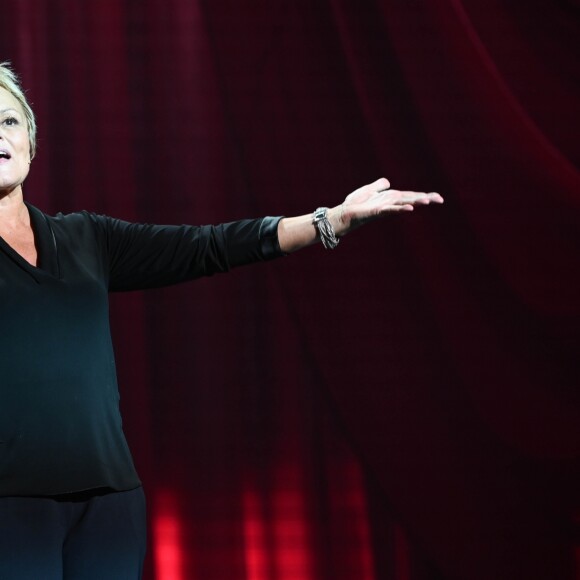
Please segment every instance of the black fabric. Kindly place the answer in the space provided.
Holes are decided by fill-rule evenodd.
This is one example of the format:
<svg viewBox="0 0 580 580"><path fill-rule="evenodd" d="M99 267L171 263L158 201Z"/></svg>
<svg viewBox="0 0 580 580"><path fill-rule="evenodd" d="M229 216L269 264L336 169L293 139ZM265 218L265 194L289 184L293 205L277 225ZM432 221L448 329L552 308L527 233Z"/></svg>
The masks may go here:
<svg viewBox="0 0 580 580"><path fill-rule="evenodd" d="M49 498L7 497L0 498L0 579L8 580L139 580L141 576L146 548L146 534L145 501L143 491L140 487L132 491L112 493L94 497L81 501L59 501Z"/></svg>
<svg viewBox="0 0 580 580"><path fill-rule="evenodd" d="M50 217L29 205L39 256L39 268L30 265L0 238L0 319L3 325L0 340L0 496L46 496L99 488L130 490L140 485L122 429L115 365L108 318L108 291L136 290L178 283L280 255L279 247L273 249L271 238L260 238L260 231L266 219L270 231L280 218L245 220L217 226L161 226L131 223L86 212Z"/></svg>

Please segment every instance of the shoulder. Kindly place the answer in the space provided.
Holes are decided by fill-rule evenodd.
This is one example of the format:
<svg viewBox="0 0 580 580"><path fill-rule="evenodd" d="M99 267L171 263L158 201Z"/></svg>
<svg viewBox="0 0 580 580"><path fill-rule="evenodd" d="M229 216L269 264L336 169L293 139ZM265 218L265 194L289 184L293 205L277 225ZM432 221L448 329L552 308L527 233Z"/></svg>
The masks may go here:
<svg viewBox="0 0 580 580"><path fill-rule="evenodd" d="M83 210L69 213L64 213L60 212L54 215L50 215L27 203L30 212L37 218L42 218L48 224L54 235L58 237L74 238L95 237L105 237L113 222L117 221L110 217Z"/></svg>
<svg viewBox="0 0 580 580"><path fill-rule="evenodd" d="M90 211L82 210L69 213L64 213L60 212L53 215L47 214L29 205L29 209L39 213L47 220L50 225L58 228L70 230L88 228L95 228L105 229L110 226L121 221L106 215L98 214Z"/></svg>

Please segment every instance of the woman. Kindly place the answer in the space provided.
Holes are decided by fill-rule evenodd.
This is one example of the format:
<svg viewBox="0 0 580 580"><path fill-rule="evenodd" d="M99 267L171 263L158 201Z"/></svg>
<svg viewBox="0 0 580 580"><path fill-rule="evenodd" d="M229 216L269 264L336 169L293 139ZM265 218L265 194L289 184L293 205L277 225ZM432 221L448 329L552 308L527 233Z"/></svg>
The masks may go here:
<svg viewBox="0 0 580 580"><path fill-rule="evenodd" d="M245 220L217 226L158 226L134 224L86 212L50 217L24 201L22 186L35 153L36 131L34 116L12 70L6 65L0 65L0 318L2 322L0 372L0 573L2 580L113 579L139 578L145 549L145 516L142 490L121 427L115 371L108 321L108 292L157 287L177 283L293 252L320 240L328 248L334 248L342 236L364 222L393 212L410 211L417 205L443 202L439 194L392 190L385 178L352 192L341 205L298 217Z"/></svg>

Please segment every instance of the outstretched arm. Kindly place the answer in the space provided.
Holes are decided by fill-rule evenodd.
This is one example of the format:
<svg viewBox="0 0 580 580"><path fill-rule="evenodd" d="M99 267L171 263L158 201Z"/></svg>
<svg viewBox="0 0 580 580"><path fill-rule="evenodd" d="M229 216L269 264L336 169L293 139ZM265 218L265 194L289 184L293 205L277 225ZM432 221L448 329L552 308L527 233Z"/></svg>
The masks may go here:
<svg viewBox="0 0 580 580"><path fill-rule="evenodd" d="M328 210L327 214L328 220L338 238L367 222L394 212L412 211L416 205L428 205L432 203L443 203L443 197L437 193L426 193L410 191L391 190L389 180L382 178L373 183L364 186L356 190L347 196L343 203ZM312 213L301 216L281 219L278 228L278 238L280 246L283 252L288 253L295 251L311 244L320 239L318 229L313 223Z"/></svg>

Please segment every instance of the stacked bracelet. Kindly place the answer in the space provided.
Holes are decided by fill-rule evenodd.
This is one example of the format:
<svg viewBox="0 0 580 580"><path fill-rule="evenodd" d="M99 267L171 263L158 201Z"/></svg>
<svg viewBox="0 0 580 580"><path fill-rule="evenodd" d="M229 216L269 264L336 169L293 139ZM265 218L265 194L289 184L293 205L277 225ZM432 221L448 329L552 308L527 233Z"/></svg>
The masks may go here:
<svg viewBox="0 0 580 580"><path fill-rule="evenodd" d="M328 208L324 207L319 207L313 214L312 222L316 227L319 233L323 245L325 249L333 249L339 244L339 240L336 236L335 231L327 216L327 212Z"/></svg>

